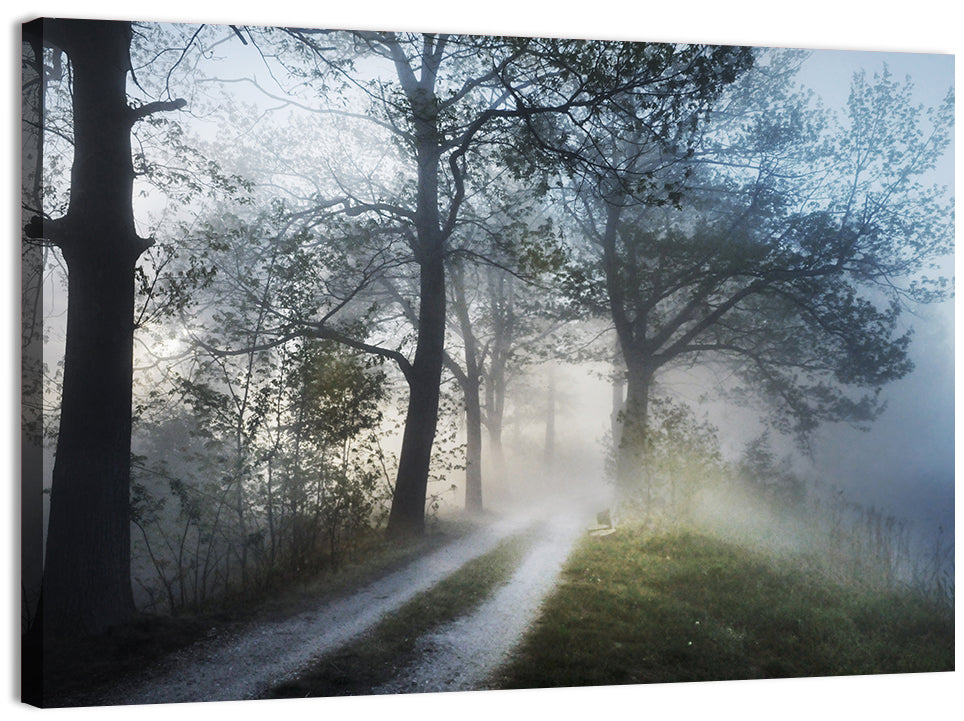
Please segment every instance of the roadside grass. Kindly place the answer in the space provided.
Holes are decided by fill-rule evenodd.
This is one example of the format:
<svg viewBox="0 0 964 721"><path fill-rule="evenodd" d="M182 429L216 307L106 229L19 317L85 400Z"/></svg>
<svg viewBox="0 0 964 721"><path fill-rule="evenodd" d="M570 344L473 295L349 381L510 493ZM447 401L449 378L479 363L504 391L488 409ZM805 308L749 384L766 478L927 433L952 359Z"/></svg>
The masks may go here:
<svg viewBox="0 0 964 721"><path fill-rule="evenodd" d="M841 586L814 574L710 537L682 531L654 535L632 527L622 527L614 535L586 538L569 559L556 592L545 601L541 618L489 685L496 688L529 688L939 671L954 670L954 616L950 605L940 606L915 593L882 593Z"/></svg>
<svg viewBox="0 0 964 721"><path fill-rule="evenodd" d="M437 523L434 532L419 540L405 543L389 543L379 538L370 539L364 553L336 568L328 566L318 568L315 573L295 579L285 579L210 603L196 612L185 611L173 616L143 614L128 624L114 628L97 637L59 638L40 648L33 638L22 641L25 663L39 665L42 659L44 704L49 707L99 705L103 697L122 679L137 677L148 664L172 663L176 653L199 642L242 632L253 624L290 617L330 599L345 595L474 530L478 523L456 518Z"/></svg>
<svg viewBox="0 0 964 721"><path fill-rule="evenodd" d="M534 539L531 533L524 533L504 539L491 551L471 561L432 588L418 595L354 642L322 658L310 669L297 678L269 690L261 698L269 699L361 695L371 693L372 689L391 680L410 662L418 657L417 641L420 637L469 612L488 598L498 585L508 580Z"/></svg>

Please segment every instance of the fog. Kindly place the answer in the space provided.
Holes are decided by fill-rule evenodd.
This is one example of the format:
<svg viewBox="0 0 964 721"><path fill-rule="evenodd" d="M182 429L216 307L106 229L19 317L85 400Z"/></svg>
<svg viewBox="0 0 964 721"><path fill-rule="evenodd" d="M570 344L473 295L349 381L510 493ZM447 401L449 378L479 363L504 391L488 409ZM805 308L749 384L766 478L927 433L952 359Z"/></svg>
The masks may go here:
<svg viewBox="0 0 964 721"><path fill-rule="evenodd" d="M942 528L954 538L955 418L954 388L955 304L951 301L932 306L915 308L908 320L915 334L911 353L915 366L913 373L883 389L888 409L866 434L843 426L827 428L820 433L813 457L814 471L830 483L838 485L857 501L899 515L928 535ZM845 103L847 87L843 79L861 68L879 69L884 63L895 77L909 76L914 80L916 100L924 104L935 104L954 80L954 56L901 53L827 51L815 51L801 70L800 81L811 85L827 103ZM954 145L935 168L933 181L947 186L954 195ZM953 259L944 265L945 272L953 275Z"/></svg>
<svg viewBox="0 0 964 721"><path fill-rule="evenodd" d="M271 381L268 375L295 356L240 356L245 343L288 332L293 311L281 305L259 314L253 299L277 277L301 282L292 305L344 323L338 330L368 323L362 341L411 359L415 353L417 293L413 259L396 220L412 216L389 206L379 194L388 188L407 200L415 181L392 122L362 123L366 89L388 63L365 61L341 98L317 96L297 83L285 84L281 66L224 32L210 51L166 80L184 82L191 112L178 117L187 146L252 182L250 205L199 192L186 200L139 184L134 213L142 235L155 234L177 254L195 253L218 270L198 307L188 305L138 330L135 349L135 405L144 409L133 450L148 459L138 482L158 499L153 531L134 541L174 547L167 525L196 533L195 566L213 533L193 497L213 492L231 462L251 476L237 481L237 535L206 555L230 559L237 546L266 554L265 537L273 532L275 474L291 473L274 455L292 426L298 395L284 396L287 380ZM822 524L852 523L857 527L892 517L915 538L914 554L924 554L939 531L954 536L954 429L953 302L912 307L901 320L914 333L910 353L915 370L882 388L883 414L865 431L840 423L822 425L802 443L770 426L765 401L733 398L737 377L727 364L700 359L667 368L653 386L653 395L684 405L694 420L712 427L719 450L719 474L689 480L687 521L782 552L821 553ZM624 372L607 359L618 344L606 314L584 310L546 320L538 302L548 281L544 276L516 298L523 320L531 323L508 364L501 424L504 469L499 469L490 428L497 423L487 405L482 438L482 494L486 513L505 513L563 497L576 498L592 513L616 505L613 375ZM472 340L454 317L444 339L451 361L443 376L442 406L428 489L430 516L458 516L468 503L466 404L453 367L463 363L471 343L494 355L497 299L486 298L493 281L477 268L504 269L513 256L463 268L466 313L481 336ZM371 482L372 506L386 515L402 447L408 389L405 367L386 354L359 362L368 378L386 374L377 420L356 436L332 442L299 436L291 463L302 464L301 442L326 464L358 472ZM817 50L804 63L795 80L816 93L831 110L843 111L853 71L865 68L870 76L886 65L896 77L921 79L914 99L935 106L953 81L952 58ZM556 211L553 240L578 245L579 223L548 206L565 196L529 196L527 180L504 181L512 203L486 199L481 181L471 200L482 208L472 222L501 218L525 237ZM765 432L776 460L792 469L806 491L809 505L779 506L760 496L736 470L748 445ZM49 262L44 296L48 407L56 408L66 303L61 263ZM327 202L344 212L304 245L282 253L282 244L298 237L270 204L281 198L294 209ZM173 598L173 582L141 550L137 571L146 580L158 572L167 587L140 588L138 601L161 608L163 591ZM227 430L215 438L217 402L233 410L237 441L230 456ZM214 231L244 239L221 256L197 240ZM953 188L953 145L926 180ZM183 150L145 132L145 148L175 156ZM355 290L350 272L368 271L378 264L377 281ZM237 403L250 396L276 399L273 420L264 409ZM469 258L479 240L466 229L457 249ZM159 251L142 265L150 275L169 261ZM55 437L47 443L45 488L49 488ZM323 241L340 233L359 246L339 245ZM370 212L375 220L367 227L348 219ZM67 192L64 174L50 181L59 194ZM399 233L389 246L376 245L388 231ZM495 380L481 371L483 394ZM677 494L673 481L655 492ZM212 388L222 394L215 403L205 393ZM304 499L294 494L284 502L295 506ZM190 417L201 406L211 415ZM240 323L260 323L251 333Z"/></svg>

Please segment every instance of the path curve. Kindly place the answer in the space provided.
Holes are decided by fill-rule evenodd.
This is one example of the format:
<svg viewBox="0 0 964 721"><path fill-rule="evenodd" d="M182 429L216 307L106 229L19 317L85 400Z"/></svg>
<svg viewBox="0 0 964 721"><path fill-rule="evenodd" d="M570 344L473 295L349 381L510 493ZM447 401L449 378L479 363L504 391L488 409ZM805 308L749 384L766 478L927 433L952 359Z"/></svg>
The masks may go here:
<svg viewBox="0 0 964 721"><path fill-rule="evenodd" d="M481 689L486 680L505 660L538 615L542 601L554 587L563 565L585 525L570 514L545 522L545 527L510 580L472 613L461 617L419 640L417 650L419 660L409 667L401 670L393 681L373 690L377 694L459 691Z"/></svg>
<svg viewBox="0 0 964 721"><path fill-rule="evenodd" d="M528 528L535 520L532 516L508 517L453 542L372 583L347 597L321 604L316 608L284 620L259 624L232 637L199 643L176 653L171 669L145 679L135 680L113 691L102 703L109 705L238 700L255 698L274 686L293 679L317 658L335 650L358 636L419 593L430 588L468 562L492 549L501 539Z"/></svg>

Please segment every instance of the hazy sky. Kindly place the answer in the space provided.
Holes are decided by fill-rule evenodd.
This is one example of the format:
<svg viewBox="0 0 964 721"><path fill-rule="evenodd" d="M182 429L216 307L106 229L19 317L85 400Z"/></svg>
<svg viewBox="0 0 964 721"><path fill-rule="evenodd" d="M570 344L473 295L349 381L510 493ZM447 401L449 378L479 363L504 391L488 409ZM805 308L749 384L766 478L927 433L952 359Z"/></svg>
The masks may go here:
<svg viewBox="0 0 964 721"><path fill-rule="evenodd" d="M917 368L911 375L885 388L888 407L871 432L865 434L842 426L823 431L816 458L816 469L854 494L856 500L873 504L931 526L953 526L954 501L954 311L952 302L921 308L917 317L909 315L905 318L915 331L912 353ZM865 69L869 77L882 70L885 64L896 80L911 76L918 101L928 107L940 103L954 83L954 59L952 55L855 51L815 50L797 78L814 89L829 107L843 107L848 97L850 79L855 71ZM952 149L939 165L932 182L954 188L954 155Z"/></svg>

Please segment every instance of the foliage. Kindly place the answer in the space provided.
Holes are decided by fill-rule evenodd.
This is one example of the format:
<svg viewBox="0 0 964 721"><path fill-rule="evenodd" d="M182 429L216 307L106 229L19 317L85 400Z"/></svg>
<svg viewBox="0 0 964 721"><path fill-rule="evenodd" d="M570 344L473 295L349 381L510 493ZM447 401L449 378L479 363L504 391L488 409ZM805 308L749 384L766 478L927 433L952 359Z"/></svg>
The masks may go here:
<svg viewBox="0 0 964 721"><path fill-rule="evenodd" d="M177 402L169 419L142 424L141 431L154 462L142 464L135 503L136 519L170 609L201 604L214 592L234 591L292 571L328 563L337 564L371 528L379 499L377 462L361 442L380 423L384 375L359 363L357 357L329 342L304 341L270 352L251 354L242 365L214 356L197 365L192 377L181 377L170 393ZM165 498L176 499L176 507L164 512Z"/></svg>
<svg viewBox="0 0 964 721"><path fill-rule="evenodd" d="M758 496L771 502L783 509L798 507L804 500L806 491L804 482L791 468L789 458L778 461L770 446L769 432L765 432L746 444L744 451L736 466L739 479L752 487Z"/></svg>
<svg viewBox="0 0 964 721"><path fill-rule="evenodd" d="M664 396L652 399L647 433L644 472L646 476L646 508L665 508L676 518L686 518L702 491L718 483L725 470L717 428L704 419L699 419L688 405Z"/></svg>

